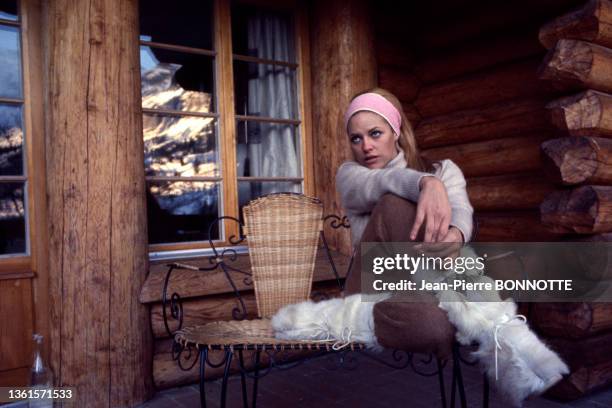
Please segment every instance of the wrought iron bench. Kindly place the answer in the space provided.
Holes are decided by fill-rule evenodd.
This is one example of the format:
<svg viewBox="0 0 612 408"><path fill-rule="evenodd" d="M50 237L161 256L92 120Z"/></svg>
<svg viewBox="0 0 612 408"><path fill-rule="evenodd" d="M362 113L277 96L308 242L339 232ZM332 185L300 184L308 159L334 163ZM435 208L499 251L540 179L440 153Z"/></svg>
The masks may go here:
<svg viewBox="0 0 612 408"><path fill-rule="evenodd" d="M201 406L206 407L205 381L206 367L223 368L221 407L225 406L230 368L236 354L238 355L238 370L241 377L242 399L245 407L249 406L246 377L253 378L252 407L256 407L258 380L269 373L272 368L293 368L308 359L334 353L343 367L354 368L354 364L344 363L357 361L349 356L355 352L396 369L411 368L422 376L438 376L443 408L448 407L443 372L445 364L431 355L420 359L410 351L394 350L389 360L367 350L364 344L352 342L341 347L333 341L288 341L275 338L269 319L281 306L305 300L310 297L322 299L326 294L311 292L314 261L320 240L340 291L343 285L323 232L323 223L329 223L331 228L350 228L348 220L334 215L322 217L322 206L319 200L296 194L281 193L269 195L253 201L244 210L245 225L233 217L220 216L210 228L225 220L238 223L242 229L241 238L229 237L232 245L241 245L247 236L252 268L250 273L231 266L237 260L237 251L232 248L219 249L210 241L213 254L209 259L211 266L196 267L180 263L169 263L162 295L164 324L169 335L173 337L173 358L183 370L190 370L199 362L199 382ZM239 304L232 311L233 321L220 321L198 326L183 328L183 312L180 294L174 293L168 298L168 285L173 271L179 269L199 270L204 274L216 270L222 270ZM450 406L454 408L457 391L462 408L467 406L460 363L475 364L462 357L457 343L453 348L453 364ZM245 283L254 286L259 319L246 320L247 310L243 298L234 281L234 275L241 275ZM296 361L287 361L285 352L292 350L307 350L311 355ZM485 377L482 405L488 406L489 387ZM214 350L223 351L223 357L218 361L212 361L209 353ZM254 351L254 360L251 365L245 362L244 351ZM178 320L178 330L172 331L169 326L169 318ZM354 252L347 267L350 274ZM269 366L262 367L262 356Z"/></svg>

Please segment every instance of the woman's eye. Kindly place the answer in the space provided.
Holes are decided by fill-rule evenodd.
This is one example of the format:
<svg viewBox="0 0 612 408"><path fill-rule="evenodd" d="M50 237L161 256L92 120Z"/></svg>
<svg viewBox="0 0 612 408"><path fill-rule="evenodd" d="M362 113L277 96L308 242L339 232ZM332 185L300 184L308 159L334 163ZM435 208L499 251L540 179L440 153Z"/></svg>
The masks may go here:
<svg viewBox="0 0 612 408"><path fill-rule="evenodd" d="M382 132L378 130L375 130L370 133L370 135L373 137L377 137L381 136Z"/></svg>
<svg viewBox="0 0 612 408"><path fill-rule="evenodd" d="M356 144L360 143L361 141L361 137L359 136L352 136L350 139L351 143Z"/></svg>

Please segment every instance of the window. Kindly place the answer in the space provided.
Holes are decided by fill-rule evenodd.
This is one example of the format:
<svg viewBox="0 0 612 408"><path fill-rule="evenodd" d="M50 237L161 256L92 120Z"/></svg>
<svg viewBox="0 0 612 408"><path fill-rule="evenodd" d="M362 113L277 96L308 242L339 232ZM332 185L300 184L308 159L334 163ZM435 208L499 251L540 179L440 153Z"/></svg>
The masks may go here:
<svg viewBox="0 0 612 408"><path fill-rule="evenodd" d="M304 121L305 104L300 89L305 72L299 61L303 48L300 41L298 15L294 8L263 8L250 4L200 0L179 2L170 7L163 1L140 2L140 43L142 99L149 238L152 251L204 248L208 239L226 242L238 233L235 225L218 225L212 221L223 215L241 218L241 208L251 200L265 194L284 191L309 193L308 136Z"/></svg>
<svg viewBox="0 0 612 408"><path fill-rule="evenodd" d="M24 123L24 101L20 19L17 8L17 1L4 1L0 7L0 56L2 63L0 70L0 258L11 258L29 255L27 195L28 181L26 150L26 133Z"/></svg>

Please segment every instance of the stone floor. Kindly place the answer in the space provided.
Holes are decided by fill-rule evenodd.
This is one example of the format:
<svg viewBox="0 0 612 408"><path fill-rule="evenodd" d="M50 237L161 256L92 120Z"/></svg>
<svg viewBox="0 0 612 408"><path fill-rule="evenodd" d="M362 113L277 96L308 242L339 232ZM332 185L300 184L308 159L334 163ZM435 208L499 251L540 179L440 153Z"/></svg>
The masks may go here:
<svg viewBox="0 0 612 408"><path fill-rule="evenodd" d="M290 370L276 370L260 380L257 402L258 407L403 407L428 408L441 406L437 376L431 377L422 377L414 373L409 369L399 371L390 369L376 362L360 357L357 369L351 370L335 367L335 361L327 357L307 361L298 367ZM197 384L160 391L152 399L138 408L164 408L199 407L199 394ZM524 405L528 408L595 408L612 407L612 388L611 388L573 402L565 403L542 398L531 400ZM476 367L462 366L469 408L482 406L482 377ZM240 377L232 376L229 381L227 407L242 407ZM222 383L218 380L206 384L207 406L214 408L218 407ZM509 407L492 388L490 402L490 408ZM450 395L451 374L450 364L445 371L445 380L448 399ZM251 391L251 380L247 383Z"/></svg>

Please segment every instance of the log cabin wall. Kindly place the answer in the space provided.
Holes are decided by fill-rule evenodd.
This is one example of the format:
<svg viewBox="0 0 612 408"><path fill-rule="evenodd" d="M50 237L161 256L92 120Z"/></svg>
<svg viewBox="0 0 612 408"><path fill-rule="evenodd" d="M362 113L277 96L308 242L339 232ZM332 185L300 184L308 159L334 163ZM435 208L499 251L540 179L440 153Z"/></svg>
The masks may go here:
<svg viewBox="0 0 612 408"><path fill-rule="evenodd" d="M380 85L397 93L415 124L417 140L425 156L433 160L450 158L462 168L467 179L469 194L480 224L479 241L539 241L576 238L582 233L582 240L610 242L612 227L610 212L612 197L611 157L612 67L612 2L608 0L554 2L543 1L488 4L471 1L446 1L435 10L423 7L378 14L375 26ZM530 323L570 366L571 374L548 392L557 398L574 399L612 382L611 356L612 322L609 303L534 303L528 309ZM579 11L563 14L576 7Z"/></svg>
<svg viewBox="0 0 612 408"><path fill-rule="evenodd" d="M389 89L398 96L414 125L418 144L424 156L432 160L451 159L462 168L468 183L468 192L479 222L478 240L483 241L535 241L560 239L560 235L550 231L541 224L538 208L548 193L554 191L554 185L545 178L540 158L540 146L543 141L555 137L555 127L550 123L545 105L560 92L538 78L537 70L547 51L538 41L538 31L545 22L581 3L575 0L559 1L540 0L499 3L493 2L448 0L434 6L383 4L375 15L375 39L380 86Z"/></svg>

